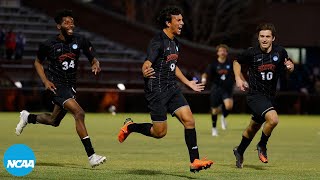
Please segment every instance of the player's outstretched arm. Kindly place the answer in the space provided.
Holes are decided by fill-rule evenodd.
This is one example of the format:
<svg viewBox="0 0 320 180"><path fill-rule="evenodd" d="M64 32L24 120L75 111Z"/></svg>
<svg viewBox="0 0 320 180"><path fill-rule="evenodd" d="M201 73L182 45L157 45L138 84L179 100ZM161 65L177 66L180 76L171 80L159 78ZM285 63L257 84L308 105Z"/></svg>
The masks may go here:
<svg viewBox="0 0 320 180"><path fill-rule="evenodd" d="M203 88L205 87L203 83L201 83L197 84L197 80L194 80L190 81L185 77L177 65L176 68L175 73L176 75L180 80L182 82L186 85L192 89L197 92L200 92L205 89Z"/></svg>
<svg viewBox="0 0 320 180"><path fill-rule="evenodd" d="M233 65L233 69L235 77L237 87L242 91L244 91L248 88L248 84L244 78L244 77L241 71L241 66L237 60L234 60Z"/></svg>
<svg viewBox="0 0 320 180"><path fill-rule="evenodd" d="M153 68L151 67L152 65L151 61L147 60L143 63L142 69L142 73L145 78L155 78L155 76L153 76L155 73Z"/></svg>
<svg viewBox="0 0 320 180"><path fill-rule="evenodd" d="M45 88L53 92L54 94L56 89L56 88L54 84L52 82L48 80L45 74L44 69L42 64L38 58L37 57L34 63L35 68L44 85L45 85Z"/></svg>
<svg viewBox="0 0 320 180"><path fill-rule="evenodd" d="M95 75L101 71L100 64L100 63L95 57L92 61L92 67L91 65L92 71Z"/></svg>

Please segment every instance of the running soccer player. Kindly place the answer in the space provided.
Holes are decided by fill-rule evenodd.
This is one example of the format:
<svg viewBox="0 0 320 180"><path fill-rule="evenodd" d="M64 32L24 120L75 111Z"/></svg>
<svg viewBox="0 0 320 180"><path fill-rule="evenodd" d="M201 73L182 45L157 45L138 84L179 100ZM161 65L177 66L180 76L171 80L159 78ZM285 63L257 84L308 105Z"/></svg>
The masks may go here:
<svg viewBox="0 0 320 180"><path fill-rule="evenodd" d="M167 7L161 11L158 20L163 30L153 38L150 43L147 52L147 57L142 67L142 71L145 78L145 95L151 115L152 123L134 123L129 117L125 122L118 135L118 139L120 143L124 142L130 133L134 132L158 139L164 137L167 132L167 112L176 117L181 122L185 129L185 141L189 152L190 162L190 171L193 172L208 168L213 164L213 161L204 159L200 160L199 156L195 126L195 121L190 108L188 104L176 82L176 77L196 92L201 92L204 88L203 84L199 84L195 81L189 81L183 74L177 65L180 51L179 41L174 37L181 34L181 30L184 24L181 9L174 7Z"/></svg>
<svg viewBox="0 0 320 180"><path fill-rule="evenodd" d="M19 136L27 124L41 124L50 125L57 127L68 111L73 114L76 124L76 130L83 144L89 159L89 164L93 167L97 166L106 161L106 157L95 154L95 152L93 148L84 123L85 113L75 99L76 72L78 65L80 53L81 49L92 65L92 71L95 75L101 71L99 62L95 57L94 49L89 41L81 35L73 33L75 27L74 22L73 15L71 10L63 10L58 12L54 19L56 23L59 34L51 38L40 44L38 52L34 64L35 68L45 87L52 94L52 100L55 105L52 114L47 113L41 114L32 114L25 110L20 112L20 120L17 125L15 133ZM47 74L46 75L42 64L45 60L49 61Z"/></svg>
<svg viewBox="0 0 320 180"><path fill-rule="evenodd" d="M211 63L207 68L205 73L202 74L201 82L205 85L207 82L208 75L210 77L212 84L211 82L210 104L211 108L212 128L212 136L218 136L218 132L216 127L217 123L217 115L222 111L221 119L220 117L222 130L226 130L227 126L226 118L229 114L232 109L233 105L233 100L232 98L234 81L233 70L232 62L227 59L228 53L228 46L224 44L219 44L216 48L218 58Z"/></svg>
<svg viewBox="0 0 320 180"><path fill-rule="evenodd" d="M289 59L286 51L283 47L273 44L275 39L276 31L274 25L269 23L264 23L257 27L257 31L259 45L255 47L250 48L242 53L239 58L234 61L234 73L237 87L242 91L249 90L247 97L247 103L252 112L252 118L249 125L242 134L242 139L239 145L233 149L234 154L236 158L236 165L239 169L243 167L243 155L246 149L249 145L257 132L261 127L263 123L265 123L262 129L262 133L260 141L257 145L258 158L264 163L268 163L267 152L267 142L273 130L278 124L279 120L277 112L274 106L274 102L276 91L276 86L280 75L287 71L292 72L294 69L294 63ZM241 65L247 65L249 73L249 85L243 77L241 70Z"/></svg>

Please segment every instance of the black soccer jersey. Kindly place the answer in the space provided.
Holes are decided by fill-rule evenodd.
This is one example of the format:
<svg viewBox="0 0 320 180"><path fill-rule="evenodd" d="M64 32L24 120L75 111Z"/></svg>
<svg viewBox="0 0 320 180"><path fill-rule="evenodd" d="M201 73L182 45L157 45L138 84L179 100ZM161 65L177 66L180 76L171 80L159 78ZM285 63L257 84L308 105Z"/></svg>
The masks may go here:
<svg viewBox="0 0 320 180"><path fill-rule="evenodd" d="M40 44L39 49L37 54L37 58L42 62L48 59L49 63L47 71L47 75L48 79L56 85L75 86L76 80L77 70L80 53L81 49L91 63L95 56L94 50L91 43L85 38L81 35L77 34L74 34L71 40L67 41L62 41L57 35Z"/></svg>
<svg viewBox="0 0 320 180"><path fill-rule="evenodd" d="M207 67L206 72L210 77L212 84L212 86L224 88L223 89L229 90L233 88L234 81L233 70L232 62L231 62L227 60L223 63L221 63L217 60L216 60L213 62Z"/></svg>
<svg viewBox="0 0 320 180"><path fill-rule="evenodd" d="M152 68L154 68L155 74L154 73L155 79L149 78L145 78L145 92L162 92L166 91L170 89L175 89L177 88L175 71L180 49L178 40L175 38L172 40L162 31L154 37L151 41L147 50L147 55L146 60L152 61Z"/></svg>
<svg viewBox="0 0 320 180"><path fill-rule="evenodd" d="M238 59L239 64L247 64L249 68L249 93L261 93L266 96L270 97L274 96L276 92L276 88L279 76L284 72L286 68L284 64L285 60L288 56L286 51L282 46L273 45L271 52L267 53L263 52L259 46L250 48L242 53Z"/></svg>

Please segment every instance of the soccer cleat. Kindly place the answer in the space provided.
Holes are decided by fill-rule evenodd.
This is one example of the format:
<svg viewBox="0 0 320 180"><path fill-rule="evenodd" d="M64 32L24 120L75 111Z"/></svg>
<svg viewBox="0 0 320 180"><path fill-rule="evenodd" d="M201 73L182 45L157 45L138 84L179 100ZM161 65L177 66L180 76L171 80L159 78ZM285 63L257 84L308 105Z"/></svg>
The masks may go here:
<svg viewBox="0 0 320 180"><path fill-rule="evenodd" d="M20 120L16 127L15 131L16 135L18 135L19 136L22 132L24 128L25 128L28 123L28 117L30 113L28 111L24 110L20 112Z"/></svg>
<svg viewBox="0 0 320 180"><path fill-rule="evenodd" d="M236 158L236 164L237 168L243 168L243 162L244 160L243 155L241 155L238 151L238 146L234 148L233 151Z"/></svg>
<svg viewBox="0 0 320 180"><path fill-rule="evenodd" d="M133 120L132 122L131 118L127 118L124 123L124 124L120 130L118 135L118 139L120 143L124 142L127 137L128 137L131 132L129 131L128 130L128 125L133 124Z"/></svg>
<svg viewBox="0 0 320 180"><path fill-rule="evenodd" d="M222 114L220 119L221 121L221 128L224 130L228 129L227 128L227 123L225 118Z"/></svg>
<svg viewBox="0 0 320 180"><path fill-rule="evenodd" d="M101 164L102 164L106 161L106 157L105 156L101 156L96 154L94 154L90 156L89 159L89 163L91 166L93 168L100 165Z"/></svg>
<svg viewBox="0 0 320 180"><path fill-rule="evenodd" d="M218 136L218 133L217 128L212 128L212 136L215 136L213 137Z"/></svg>
<svg viewBox="0 0 320 180"><path fill-rule="evenodd" d="M259 146L259 143L257 146L258 156L262 163L263 162L264 163L268 163L267 154L267 148L265 147Z"/></svg>
<svg viewBox="0 0 320 180"><path fill-rule="evenodd" d="M203 160L196 159L193 161L194 162L190 164L190 171L194 173L204 169L210 168L211 166L214 162L210 160L203 159Z"/></svg>

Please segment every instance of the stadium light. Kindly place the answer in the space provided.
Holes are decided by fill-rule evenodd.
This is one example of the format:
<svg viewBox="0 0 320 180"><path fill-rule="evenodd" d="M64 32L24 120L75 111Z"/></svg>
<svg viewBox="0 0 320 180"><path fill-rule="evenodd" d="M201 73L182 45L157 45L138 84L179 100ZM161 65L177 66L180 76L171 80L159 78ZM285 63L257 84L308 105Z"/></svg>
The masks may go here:
<svg viewBox="0 0 320 180"><path fill-rule="evenodd" d="M118 83L117 86L121 91L125 90L126 88L124 84L122 83Z"/></svg>
<svg viewBox="0 0 320 180"><path fill-rule="evenodd" d="M15 86L18 88L22 88L22 83L20 81L16 81L15 83L14 81Z"/></svg>

